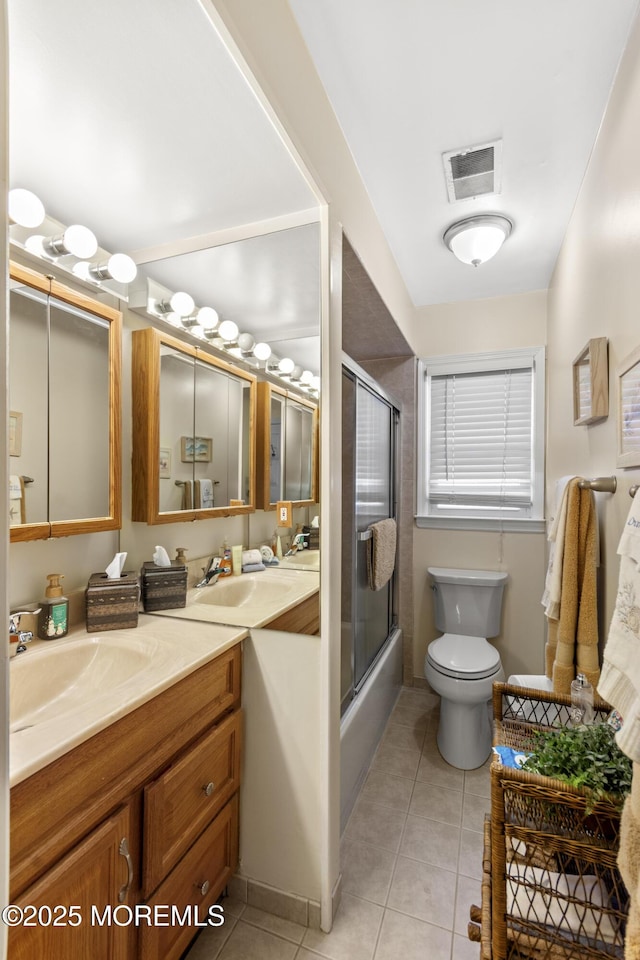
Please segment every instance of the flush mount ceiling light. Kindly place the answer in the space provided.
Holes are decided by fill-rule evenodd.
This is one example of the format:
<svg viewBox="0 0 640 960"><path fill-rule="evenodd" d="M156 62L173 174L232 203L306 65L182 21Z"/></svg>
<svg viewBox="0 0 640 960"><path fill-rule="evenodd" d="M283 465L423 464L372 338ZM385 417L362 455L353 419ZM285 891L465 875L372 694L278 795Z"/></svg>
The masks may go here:
<svg viewBox="0 0 640 960"><path fill-rule="evenodd" d="M504 242L510 234L513 226L510 220L503 216L497 215L481 215L462 220L453 224L444 232L443 239L446 245L461 262L477 266L492 258L500 249Z"/></svg>

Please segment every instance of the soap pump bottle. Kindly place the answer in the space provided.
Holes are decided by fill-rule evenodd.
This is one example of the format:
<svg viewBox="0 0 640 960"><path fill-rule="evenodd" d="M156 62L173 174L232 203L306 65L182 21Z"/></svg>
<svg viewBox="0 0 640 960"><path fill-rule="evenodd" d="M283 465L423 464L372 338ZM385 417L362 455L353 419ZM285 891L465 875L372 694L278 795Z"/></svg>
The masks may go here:
<svg viewBox="0 0 640 960"><path fill-rule="evenodd" d="M228 576L232 574L232 560L231 549L227 540L225 537L221 551L222 557L220 564L220 577Z"/></svg>
<svg viewBox="0 0 640 960"><path fill-rule="evenodd" d="M592 723L594 718L594 708L593 704L594 696L592 684L587 680L584 674L578 673L575 680L571 682L571 702L570 715L572 724L575 726Z"/></svg>
<svg viewBox="0 0 640 960"><path fill-rule="evenodd" d="M62 575L58 574L47 575L48 584L45 591L45 596L41 603L41 608L38 616L37 629L38 637L45 640L60 638L66 636L68 631L68 617L69 601L63 594L61 583Z"/></svg>

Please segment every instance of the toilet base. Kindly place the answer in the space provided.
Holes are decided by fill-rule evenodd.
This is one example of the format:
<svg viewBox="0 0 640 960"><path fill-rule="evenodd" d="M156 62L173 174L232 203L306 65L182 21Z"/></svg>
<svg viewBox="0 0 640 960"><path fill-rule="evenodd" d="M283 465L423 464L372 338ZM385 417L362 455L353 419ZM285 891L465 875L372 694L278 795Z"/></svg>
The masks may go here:
<svg viewBox="0 0 640 960"><path fill-rule="evenodd" d="M442 698L440 708L440 719L437 737L438 748L444 760L452 766L464 770L475 769L483 765L491 754L492 736L491 725L489 717L490 704L487 700L474 704L462 704Z"/></svg>

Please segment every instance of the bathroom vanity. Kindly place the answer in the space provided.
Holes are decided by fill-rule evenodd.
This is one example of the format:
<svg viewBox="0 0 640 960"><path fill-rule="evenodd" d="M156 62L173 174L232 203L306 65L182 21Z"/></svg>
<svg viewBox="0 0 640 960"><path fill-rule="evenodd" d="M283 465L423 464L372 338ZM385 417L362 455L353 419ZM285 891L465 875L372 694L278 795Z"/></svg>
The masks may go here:
<svg viewBox="0 0 640 960"><path fill-rule="evenodd" d="M23 671L11 677L18 691L43 669L61 689L59 715L53 701L29 713L17 698L12 720L11 857L11 901L26 910L32 905L35 924L10 930L11 960L56 956L56 960L75 960L79 957L171 960L181 955L238 865L238 798L242 742L241 681L241 645L247 631L204 624L179 625L143 616L138 630L118 631L96 638L76 629L68 639L31 650L11 667ZM150 647L153 662L144 664L139 656L131 677L117 675L106 654L95 668L101 638L113 644L120 640ZM75 703L64 687L65 663L59 670L56 662L69 647L76 662L89 642L95 648L82 667L88 703ZM149 906L154 923L126 922L140 903ZM107 687L112 713L101 711L101 694ZM171 909L191 922L171 920ZM120 649L112 662L126 661ZM136 687L138 702L132 701L129 691ZM39 733L38 713L45 718Z"/></svg>

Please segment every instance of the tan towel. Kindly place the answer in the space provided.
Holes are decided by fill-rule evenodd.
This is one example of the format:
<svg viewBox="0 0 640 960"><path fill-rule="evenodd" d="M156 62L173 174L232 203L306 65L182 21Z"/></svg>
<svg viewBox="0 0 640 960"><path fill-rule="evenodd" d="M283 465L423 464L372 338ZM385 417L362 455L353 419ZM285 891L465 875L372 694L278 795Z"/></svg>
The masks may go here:
<svg viewBox="0 0 640 960"><path fill-rule="evenodd" d="M617 859L619 870L630 897L630 906L625 938L625 960L640 960L640 891L639 887L640 875L640 767L634 762L631 794L626 799L621 819L620 832L620 845Z"/></svg>
<svg viewBox="0 0 640 960"><path fill-rule="evenodd" d="M551 667L554 692L570 693L570 685L578 672L582 672L595 688L599 678L597 604L597 521L594 496L592 490L579 488L577 477L568 484L567 512L564 543L560 615L557 621L550 619L545 657L547 671Z"/></svg>
<svg viewBox="0 0 640 960"><path fill-rule="evenodd" d="M374 591L380 590L389 580L393 573L395 565L396 543L396 523L394 519L390 518L373 524L368 527L372 534L370 549L367 553L367 566L369 586Z"/></svg>
<svg viewBox="0 0 640 960"><path fill-rule="evenodd" d="M189 510L193 508L193 504L192 481L184 481L182 488L182 502L181 509L185 510Z"/></svg>

